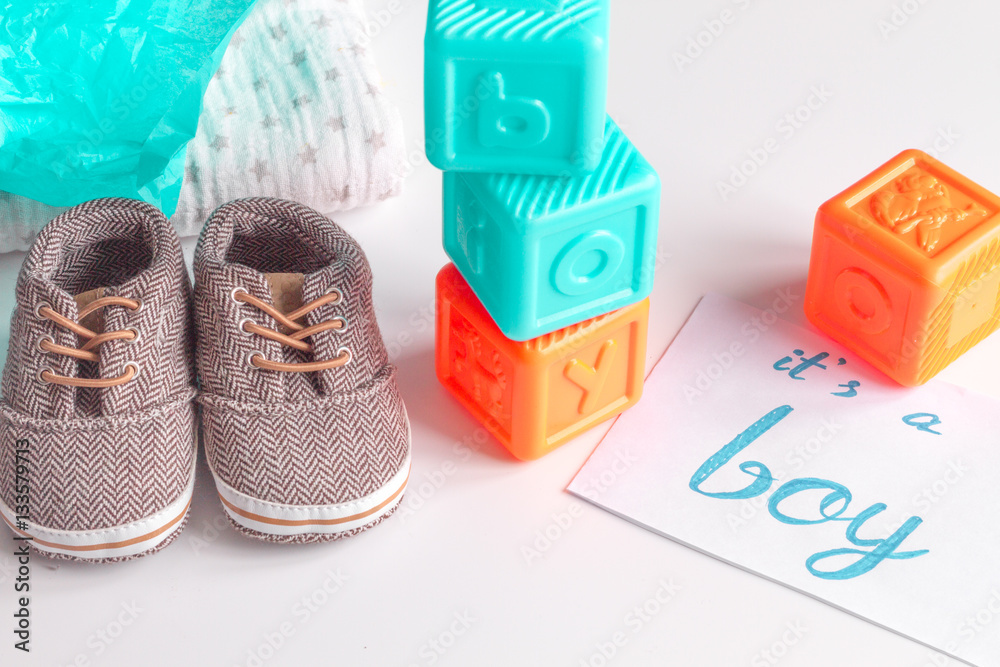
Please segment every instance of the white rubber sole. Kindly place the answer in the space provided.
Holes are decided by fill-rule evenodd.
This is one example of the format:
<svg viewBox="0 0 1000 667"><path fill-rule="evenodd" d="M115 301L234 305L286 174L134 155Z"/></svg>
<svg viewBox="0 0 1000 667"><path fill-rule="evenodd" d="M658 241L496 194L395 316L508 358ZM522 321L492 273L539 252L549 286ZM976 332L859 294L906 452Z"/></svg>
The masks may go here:
<svg viewBox="0 0 1000 667"><path fill-rule="evenodd" d="M235 490L213 473L220 499L229 517L237 524L251 530L271 535L290 536L309 534L336 535L367 525L379 517L393 510L401 502L408 480L411 459L408 455L399 471L384 485L369 495L350 502L327 505L287 505L259 500Z"/></svg>
<svg viewBox="0 0 1000 667"><path fill-rule="evenodd" d="M15 513L0 500L0 515L5 523L19 536L31 536L33 547L38 551L67 556L83 560L102 560L112 558L120 558L137 555L155 548L168 539L184 519L190 505L194 488L195 466L190 471L188 484L177 499L156 513L140 520L110 528L85 531L71 531L50 529L28 521L23 521L20 529Z"/></svg>

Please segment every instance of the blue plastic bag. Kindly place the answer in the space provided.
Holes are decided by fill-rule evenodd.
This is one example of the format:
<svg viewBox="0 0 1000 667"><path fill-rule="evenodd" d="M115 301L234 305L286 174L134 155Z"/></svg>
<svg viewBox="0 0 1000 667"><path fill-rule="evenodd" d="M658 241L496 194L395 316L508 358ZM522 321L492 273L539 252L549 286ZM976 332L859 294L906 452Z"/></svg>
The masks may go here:
<svg viewBox="0 0 1000 667"><path fill-rule="evenodd" d="M120 196L146 200L171 215L176 207L182 182L187 142L194 137L205 91L235 30L256 0L0 0L0 190L15 193L55 206L70 206L101 196Z"/></svg>

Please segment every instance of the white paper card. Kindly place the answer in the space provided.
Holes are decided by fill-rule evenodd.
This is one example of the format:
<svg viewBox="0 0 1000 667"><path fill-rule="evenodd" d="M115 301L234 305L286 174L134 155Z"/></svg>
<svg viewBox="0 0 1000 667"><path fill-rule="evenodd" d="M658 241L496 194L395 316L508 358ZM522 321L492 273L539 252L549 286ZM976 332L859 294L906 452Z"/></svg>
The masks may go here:
<svg viewBox="0 0 1000 667"><path fill-rule="evenodd" d="M1000 401L938 381L916 389L901 388L830 339L782 321L772 312L762 311L715 294L705 298L647 380L643 400L619 419L569 488L571 492L655 532L817 598L953 656L983 667L1000 666Z"/></svg>

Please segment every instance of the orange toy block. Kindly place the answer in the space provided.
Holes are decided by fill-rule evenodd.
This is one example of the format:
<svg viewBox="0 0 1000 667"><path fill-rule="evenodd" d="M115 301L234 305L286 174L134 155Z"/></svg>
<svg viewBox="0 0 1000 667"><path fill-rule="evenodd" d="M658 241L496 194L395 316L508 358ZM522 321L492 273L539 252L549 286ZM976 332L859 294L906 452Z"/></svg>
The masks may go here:
<svg viewBox="0 0 1000 667"><path fill-rule="evenodd" d="M447 265L437 276L436 370L439 379L514 456L522 460L535 460L590 428L625 411L640 399L644 378L649 299L523 343L505 338L453 264Z"/></svg>
<svg viewBox="0 0 1000 667"><path fill-rule="evenodd" d="M1000 198L919 150L905 151L821 207L817 214L805 306L807 316L815 325L903 385L913 386L925 383L961 355L997 329L1000 316Z"/></svg>

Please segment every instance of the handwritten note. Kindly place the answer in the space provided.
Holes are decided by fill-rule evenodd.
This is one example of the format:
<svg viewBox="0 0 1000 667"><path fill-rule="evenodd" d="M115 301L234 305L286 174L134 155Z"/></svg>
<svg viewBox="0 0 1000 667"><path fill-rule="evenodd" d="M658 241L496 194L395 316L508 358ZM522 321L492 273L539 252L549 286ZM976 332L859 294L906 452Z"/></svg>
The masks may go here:
<svg viewBox="0 0 1000 667"><path fill-rule="evenodd" d="M716 294L705 298L648 379L642 403L621 417L570 486L569 491L655 532L803 592L974 665L1000 667L1000 401L939 382L915 389L901 388L831 340Z"/></svg>

